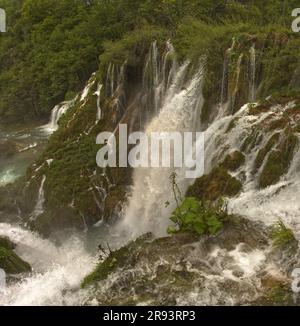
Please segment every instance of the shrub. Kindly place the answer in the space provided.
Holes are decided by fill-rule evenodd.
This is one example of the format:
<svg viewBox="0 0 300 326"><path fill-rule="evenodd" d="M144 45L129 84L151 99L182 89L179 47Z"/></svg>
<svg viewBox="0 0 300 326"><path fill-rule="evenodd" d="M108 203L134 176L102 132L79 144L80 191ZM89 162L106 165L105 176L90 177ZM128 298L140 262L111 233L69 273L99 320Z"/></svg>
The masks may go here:
<svg viewBox="0 0 300 326"><path fill-rule="evenodd" d="M224 220L227 214L224 208L224 203L225 202L221 201L217 204L213 205L209 203L204 203L193 197L186 197L180 206L176 208L171 217L171 220L176 223L179 229L177 231L174 227L170 227L167 232L171 234L180 231L184 231L196 233L198 235L202 235L206 234L211 235L215 234L222 229Z"/></svg>

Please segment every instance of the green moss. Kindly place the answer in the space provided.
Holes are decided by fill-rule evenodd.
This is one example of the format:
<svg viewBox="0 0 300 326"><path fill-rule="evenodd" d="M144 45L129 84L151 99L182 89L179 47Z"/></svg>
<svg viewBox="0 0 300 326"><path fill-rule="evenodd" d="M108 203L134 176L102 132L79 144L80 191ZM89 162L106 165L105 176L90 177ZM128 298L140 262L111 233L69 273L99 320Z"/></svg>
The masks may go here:
<svg viewBox="0 0 300 326"><path fill-rule="evenodd" d="M295 305L294 304L293 294L288 285L282 284L278 284L269 290L264 299L263 298L264 305L287 306Z"/></svg>
<svg viewBox="0 0 300 326"><path fill-rule="evenodd" d="M11 274L18 274L31 271L31 267L28 263L24 261L11 250L0 246L0 268L2 268L6 273Z"/></svg>
<svg viewBox="0 0 300 326"><path fill-rule="evenodd" d="M286 169L285 165L285 161L280 151L272 151L269 156L262 172L259 178L259 183L260 187L264 188L276 183L280 180L280 178L284 173Z"/></svg>
<svg viewBox="0 0 300 326"><path fill-rule="evenodd" d="M282 220L279 220L278 222L273 225L271 236L273 241L273 245L277 247L284 247L292 245L296 243L297 243L297 241L293 232L291 229L287 228Z"/></svg>
<svg viewBox="0 0 300 326"><path fill-rule="evenodd" d="M268 142L267 142L266 146L259 151L255 160L254 167L255 171L257 171L262 165L267 155L270 151L277 143L280 137L280 135L281 134L277 133L273 135L272 135Z"/></svg>
<svg viewBox="0 0 300 326"><path fill-rule="evenodd" d="M223 167L218 167L213 169L209 175L205 175L195 181L195 183L188 189L187 194L188 197L195 197L200 199L204 201L214 201L223 196L231 197L236 195L242 190L242 185L240 181L233 177L228 174L227 170Z"/></svg>
<svg viewBox="0 0 300 326"><path fill-rule="evenodd" d="M7 237L0 237L0 247L1 247L8 250L12 250L16 247L15 246Z"/></svg>
<svg viewBox="0 0 300 326"><path fill-rule="evenodd" d="M271 151L262 172L259 177L259 183L260 187L264 188L269 186L278 182L283 175L287 172L293 157L295 149L298 144L298 138L287 130L286 130L283 136L283 139L278 146L278 149Z"/></svg>
<svg viewBox="0 0 300 326"><path fill-rule="evenodd" d="M245 157L241 152L237 151L236 151L232 153L226 156L226 157L221 165L225 168L230 171L235 171L242 166L245 162Z"/></svg>
<svg viewBox="0 0 300 326"><path fill-rule="evenodd" d="M254 147L258 145L262 142L263 138L263 133L262 135L261 130L254 129L246 138L241 147L242 152L249 153Z"/></svg>
<svg viewBox="0 0 300 326"><path fill-rule="evenodd" d="M125 266L129 259L134 259L132 256L137 249L146 241L152 238L151 234L147 234L142 236L136 240L131 242L127 245L115 251L110 252L109 256L105 260L99 264L93 272L84 279L81 285L83 289L84 288L94 283L99 282L106 279L108 275Z"/></svg>

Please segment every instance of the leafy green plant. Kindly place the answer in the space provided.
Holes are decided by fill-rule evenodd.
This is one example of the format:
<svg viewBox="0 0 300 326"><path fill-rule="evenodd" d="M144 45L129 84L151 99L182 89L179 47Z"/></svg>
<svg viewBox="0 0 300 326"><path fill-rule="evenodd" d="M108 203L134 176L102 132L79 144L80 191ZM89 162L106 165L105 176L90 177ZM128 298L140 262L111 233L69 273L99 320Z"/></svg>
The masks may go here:
<svg viewBox="0 0 300 326"><path fill-rule="evenodd" d="M273 245L277 247L282 247L290 244L296 241L293 231L291 229L287 228L283 221L280 219L273 225L273 229L271 235L273 241Z"/></svg>
<svg viewBox="0 0 300 326"><path fill-rule="evenodd" d="M172 227L168 229L169 234L175 233L179 231L183 231L192 232L201 235L207 234L211 235L215 234L221 230L223 226L224 219L227 214L224 208L224 201L221 201L214 205L210 203L204 203L193 197L188 197L183 200L181 205L176 208L171 217L171 220L176 224L178 228L176 229Z"/></svg>

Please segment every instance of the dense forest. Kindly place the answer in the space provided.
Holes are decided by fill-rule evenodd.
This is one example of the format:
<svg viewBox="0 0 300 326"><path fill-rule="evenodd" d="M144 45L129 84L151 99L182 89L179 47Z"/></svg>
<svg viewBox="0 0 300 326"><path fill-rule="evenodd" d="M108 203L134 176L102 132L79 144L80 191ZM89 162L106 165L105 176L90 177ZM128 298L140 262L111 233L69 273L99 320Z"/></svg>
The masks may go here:
<svg viewBox="0 0 300 326"><path fill-rule="evenodd" d="M232 31L241 30L249 32L273 30L278 33L285 29L290 29L292 18L289 13L298 5L297 0L279 0L263 2L259 0L224 1L220 0L205 0L201 1L185 0L127 0L88 0L0 0L0 7L7 11L8 21L8 33L0 35L0 95L1 99L0 114L2 121L18 121L48 117L53 106L64 99L69 99L82 88L92 72L96 71L99 64L99 56L116 49L120 40L127 40L129 47L133 46L126 35L135 31L140 39L150 30L164 34L164 38L175 38L178 50L184 55L193 55L205 41L209 45L213 38L223 39ZM120 57L125 53L119 53Z"/></svg>

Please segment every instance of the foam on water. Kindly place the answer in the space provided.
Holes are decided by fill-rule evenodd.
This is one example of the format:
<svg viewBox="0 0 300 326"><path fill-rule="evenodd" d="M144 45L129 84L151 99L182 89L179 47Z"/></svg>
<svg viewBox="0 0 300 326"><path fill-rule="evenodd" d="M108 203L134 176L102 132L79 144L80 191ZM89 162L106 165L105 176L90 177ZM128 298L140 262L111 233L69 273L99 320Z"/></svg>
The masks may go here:
<svg viewBox="0 0 300 326"><path fill-rule="evenodd" d="M63 245L59 247L55 246L51 241L42 239L39 235L24 229L20 227L2 223L0 226L0 235L8 237L17 244L16 252L25 260L29 262L33 268L32 273L26 276L16 283L8 285L4 294L0 298L0 305L74 305L81 304L85 294L80 289L80 283L85 276L90 273L95 264L94 258L85 250L83 241L80 237L74 236L65 241Z"/></svg>

